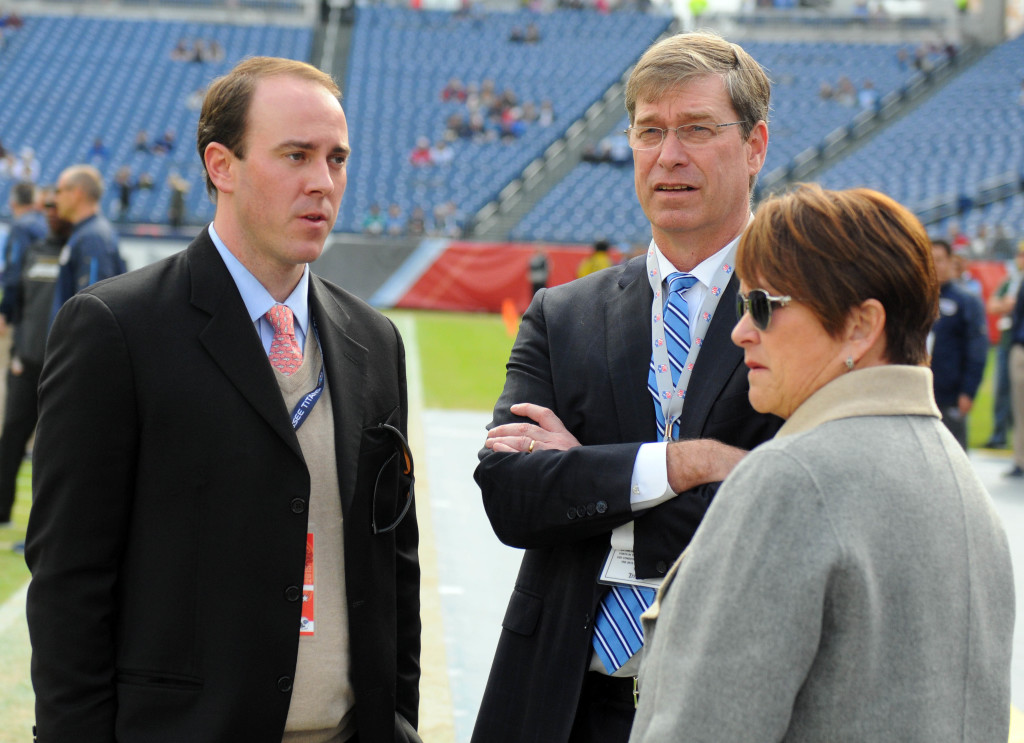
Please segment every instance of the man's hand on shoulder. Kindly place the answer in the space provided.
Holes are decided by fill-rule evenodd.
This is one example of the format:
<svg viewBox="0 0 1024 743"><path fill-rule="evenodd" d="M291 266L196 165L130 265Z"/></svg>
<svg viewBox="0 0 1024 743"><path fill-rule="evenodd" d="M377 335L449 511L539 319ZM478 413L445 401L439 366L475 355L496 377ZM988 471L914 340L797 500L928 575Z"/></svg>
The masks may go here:
<svg viewBox="0 0 1024 743"><path fill-rule="evenodd" d="M742 449L711 439L695 439L669 443L666 454L669 486L673 492L678 493L703 484L723 481L748 452Z"/></svg>
<svg viewBox="0 0 1024 743"><path fill-rule="evenodd" d="M499 425L489 431L484 446L497 452L513 453L520 452L530 452L542 449L547 449L564 451L581 445L579 441L568 431L554 412L545 407L529 403L518 403L510 407L510 411L515 415L528 418L535 423L518 422Z"/></svg>

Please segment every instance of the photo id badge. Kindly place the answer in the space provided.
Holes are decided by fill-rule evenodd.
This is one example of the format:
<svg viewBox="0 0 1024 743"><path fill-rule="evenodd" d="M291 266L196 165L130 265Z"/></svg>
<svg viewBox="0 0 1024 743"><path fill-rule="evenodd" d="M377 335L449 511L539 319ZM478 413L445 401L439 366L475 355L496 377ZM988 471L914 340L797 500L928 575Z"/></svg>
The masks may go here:
<svg viewBox="0 0 1024 743"><path fill-rule="evenodd" d="M611 548L606 559L599 578L599 583L610 585L631 585L658 589L663 579L657 578L641 579L635 575L634 554L631 549L621 549Z"/></svg>
<svg viewBox="0 0 1024 743"><path fill-rule="evenodd" d="M300 628L300 636L313 636L315 632L314 618L315 610L314 578L315 574L314 567L314 536L312 532L307 534L306 554Z"/></svg>

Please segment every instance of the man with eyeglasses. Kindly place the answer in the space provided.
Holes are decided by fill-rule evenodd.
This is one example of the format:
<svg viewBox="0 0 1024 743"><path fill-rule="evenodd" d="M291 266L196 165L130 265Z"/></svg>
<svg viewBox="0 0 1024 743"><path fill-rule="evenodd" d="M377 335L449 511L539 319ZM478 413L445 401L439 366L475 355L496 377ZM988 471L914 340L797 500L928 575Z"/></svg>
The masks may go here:
<svg viewBox="0 0 1024 743"><path fill-rule="evenodd" d="M34 456L34 499L25 550L32 577L27 603L39 741L146 743L200 741L260 743L416 743L419 704L420 646L418 531L412 488L413 464L406 440L407 398L403 343L393 323L359 299L312 274L308 265L323 253L347 185L349 134L338 87L330 76L304 62L253 56L210 84L199 119L196 144L215 211L213 222L177 255L76 293L53 322L40 387L40 416Z"/></svg>
<svg viewBox="0 0 1024 743"><path fill-rule="evenodd" d="M689 542L721 482L748 450L772 436L782 421L751 410L742 352L731 343L738 283L732 272L732 254L750 215L750 195L767 150L770 83L759 66L743 49L709 33L675 35L650 47L635 67L625 91L637 196L651 224L653 238L647 255L536 295L524 317L476 474L493 528L503 543L526 549L472 738L475 743L526 741L622 743L628 739L635 709L635 682L643 643L637 616L650 602L656 585Z"/></svg>
<svg viewBox="0 0 1024 743"><path fill-rule="evenodd" d="M103 179L98 170L91 165L74 165L64 170L59 176L55 191L55 200L58 216L73 225L72 234L60 257L61 266L54 295L51 320L69 298L86 287L101 280L124 273L128 269L119 251L117 235L108 220L101 214L100 205L104 190Z"/></svg>

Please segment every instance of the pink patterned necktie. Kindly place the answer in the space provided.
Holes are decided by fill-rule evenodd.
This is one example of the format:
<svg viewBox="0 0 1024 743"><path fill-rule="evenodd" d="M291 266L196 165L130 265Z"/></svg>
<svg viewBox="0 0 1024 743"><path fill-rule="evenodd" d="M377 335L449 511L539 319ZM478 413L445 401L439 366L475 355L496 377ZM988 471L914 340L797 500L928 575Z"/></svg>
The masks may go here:
<svg viewBox="0 0 1024 743"><path fill-rule="evenodd" d="M282 304L276 304L264 315L274 328L274 334L269 353L269 359L273 367L286 376L291 376L302 364L302 352L298 345L294 332L294 318L291 309Z"/></svg>

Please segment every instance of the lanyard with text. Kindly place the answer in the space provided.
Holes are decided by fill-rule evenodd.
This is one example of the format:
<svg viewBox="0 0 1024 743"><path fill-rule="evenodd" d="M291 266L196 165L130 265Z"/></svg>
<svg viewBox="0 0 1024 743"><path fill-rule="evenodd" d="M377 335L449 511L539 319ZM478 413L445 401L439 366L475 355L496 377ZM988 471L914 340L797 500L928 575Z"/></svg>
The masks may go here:
<svg viewBox="0 0 1024 743"><path fill-rule="evenodd" d="M665 441L671 440L674 425L680 418L690 377L711 321L725 287L732 275L736 244L728 251L721 266L717 269L709 291L702 304L699 318L690 313L691 344L687 358L676 384L672 382L668 351L665 339L665 326L663 317L666 301L663 297L663 279L653 243L647 254L647 269L649 281L653 292L652 311L652 349L658 395L665 421Z"/></svg>
<svg viewBox="0 0 1024 743"><path fill-rule="evenodd" d="M324 358L315 319L311 317L312 328L321 359L321 368L319 374L317 386L303 397L292 411L291 422L293 429L297 431L305 421L306 417L312 410L318 401L324 390L325 384L325 374L324 370L326 362Z"/></svg>

